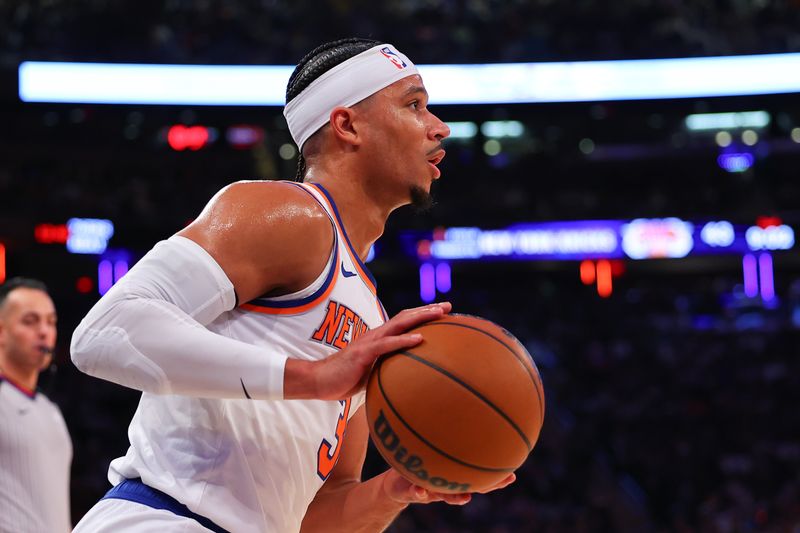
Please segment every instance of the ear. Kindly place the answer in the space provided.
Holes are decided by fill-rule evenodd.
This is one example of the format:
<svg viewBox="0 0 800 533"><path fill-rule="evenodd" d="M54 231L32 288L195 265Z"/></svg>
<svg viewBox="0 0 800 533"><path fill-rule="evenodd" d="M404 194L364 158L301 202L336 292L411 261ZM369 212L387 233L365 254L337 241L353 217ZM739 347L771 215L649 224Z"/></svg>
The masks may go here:
<svg viewBox="0 0 800 533"><path fill-rule="evenodd" d="M357 113L356 109L338 106L332 110L330 116L330 123L331 129L335 137L344 143L356 146L362 143L357 126L355 121Z"/></svg>

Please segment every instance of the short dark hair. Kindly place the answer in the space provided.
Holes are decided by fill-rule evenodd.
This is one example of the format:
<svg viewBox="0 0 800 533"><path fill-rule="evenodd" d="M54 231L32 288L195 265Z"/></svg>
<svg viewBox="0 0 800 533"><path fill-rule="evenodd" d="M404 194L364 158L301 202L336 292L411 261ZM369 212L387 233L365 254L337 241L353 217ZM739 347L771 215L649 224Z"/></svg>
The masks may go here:
<svg viewBox="0 0 800 533"><path fill-rule="evenodd" d="M314 49L301 59L289 79L286 90L286 101L287 105L321 75L347 60L381 43L375 40L358 38L347 38L326 43ZM306 169L305 159L302 154L302 146L297 146L299 151L295 181L302 182L304 178Z"/></svg>
<svg viewBox="0 0 800 533"><path fill-rule="evenodd" d="M39 280L33 278L19 277L15 277L8 280L2 285L0 285L0 308L4 304L10 292L19 288L25 288L44 291L42 292L49 293L48 289L45 283Z"/></svg>

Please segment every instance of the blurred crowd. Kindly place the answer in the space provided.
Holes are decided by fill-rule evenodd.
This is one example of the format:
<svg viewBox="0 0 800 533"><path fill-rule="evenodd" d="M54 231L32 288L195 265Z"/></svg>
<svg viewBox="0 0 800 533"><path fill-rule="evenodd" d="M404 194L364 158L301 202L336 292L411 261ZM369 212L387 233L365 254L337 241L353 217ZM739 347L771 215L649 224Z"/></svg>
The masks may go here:
<svg viewBox="0 0 800 533"><path fill-rule="evenodd" d="M78 3L65 0L27 0L0 3L0 49L7 66L21 59L253 64L294 63L319 42L354 35L386 40L403 49L413 49L416 63L456 63L576 60L724 55L800 51L800 4L795 0L721 0L700 2L687 0L638 0L613 3L589 0L567 3L550 0L392 0L379 3L361 0L326 0L322 2L276 0L190 0L145 1L132 4L119 0L92 0Z"/></svg>

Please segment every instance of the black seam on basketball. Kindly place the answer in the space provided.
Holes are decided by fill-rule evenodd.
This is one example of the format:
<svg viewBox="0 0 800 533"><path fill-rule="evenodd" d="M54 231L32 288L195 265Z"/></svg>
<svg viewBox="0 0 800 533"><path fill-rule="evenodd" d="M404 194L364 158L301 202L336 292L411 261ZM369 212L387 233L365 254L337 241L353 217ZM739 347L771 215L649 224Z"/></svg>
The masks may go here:
<svg viewBox="0 0 800 533"><path fill-rule="evenodd" d="M387 405L402 424L410 431L421 441L430 448L437 453L460 465L473 469L490 472L514 472L517 468L494 468L475 465L459 459L438 448L417 432L398 412L383 389L380 369L379 367L377 375L377 381L380 392ZM408 355L404 352L400 352L394 355Z"/></svg>
<svg viewBox="0 0 800 533"><path fill-rule="evenodd" d="M540 410L540 416L543 421L544 418L544 405L541 391L537 379L541 383L541 376L539 375L538 368L535 367L535 363L532 365L536 373L536 379L530 369L520 358L516 351L503 340L488 332L480 328L454 322L439 321L421 324L414 329L420 329L424 327L428 327L442 325L448 325L460 327L473 330L488 336L501 344L509 350L512 354L522 365L530 377L536 391L539 402ZM455 315L458 316L473 316L471 315Z"/></svg>
<svg viewBox="0 0 800 533"><path fill-rule="evenodd" d="M397 355L404 355L423 364L424 364L437 371L465 388L482 401L509 423L513 429L517 432L525 444L529 453L533 448L528 438L519 426L504 412L476 389L471 386L458 377L447 370L409 351L402 351Z"/></svg>

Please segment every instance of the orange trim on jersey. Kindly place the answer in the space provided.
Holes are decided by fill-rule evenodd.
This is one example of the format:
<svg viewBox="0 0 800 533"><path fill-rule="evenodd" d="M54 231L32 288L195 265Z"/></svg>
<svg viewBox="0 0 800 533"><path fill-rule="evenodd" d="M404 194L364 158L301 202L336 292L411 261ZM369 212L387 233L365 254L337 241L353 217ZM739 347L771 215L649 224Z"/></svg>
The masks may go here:
<svg viewBox="0 0 800 533"><path fill-rule="evenodd" d="M316 306L328 297L335 285L339 275L338 260L338 250L332 267L334 271L333 277L325 291L313 300L300 306L280 308L257 305L249 303L240 305L240 308L250 311L266 314L285 315L300 314Z"/></svg>
<svg viewBox="0 0 800 533"><path fill-rule="evenodd" d="M361 267L360 260L353 250L342 224L338 221L337 211L328 199L325 193L313 183L303 183L302 186L311 187L317 192L329 209L329 211L333 216L331 217L339 231L345 238L345 248L359 274L359 276L373 295L377 296L377 291L375 286Z"/></svg>

